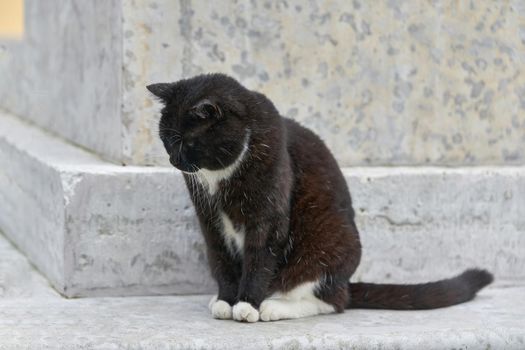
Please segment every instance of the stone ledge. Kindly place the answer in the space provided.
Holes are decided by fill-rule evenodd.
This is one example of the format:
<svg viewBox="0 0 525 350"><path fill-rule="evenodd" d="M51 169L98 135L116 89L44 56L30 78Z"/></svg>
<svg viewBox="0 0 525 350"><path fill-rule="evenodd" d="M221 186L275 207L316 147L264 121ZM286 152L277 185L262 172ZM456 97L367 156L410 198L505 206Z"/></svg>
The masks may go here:
<svg viewBox="0 0 525 350"><path fill-rule="evenodd" d="M0 196L3 211L0 217L0 227L5 233L49 279L58 291L67 296L193 293L211 292L213 285L205 261L205 248L202 240L195 230L197 224L181 175L168 168L124 167L107 163L80 149L76 148L10 116L0 115Z"/></svg>
<svg viewBox="0 0 525 350"><path fill-rule="evenodd" d="M24 298L34 298L53 299L60 298L60 295L51 287L46 279L34 269L25 257L10 244L0 232L0 301L15 298L19 299Z"/></svg>
<svg viewBox="0 0 525 350"><path fill-rule="evenodd" d="M0 294L0 349L38 348L43 349L105 349L110 348L143 349L322 349L453 349L523 349L525 338L522 322L525 315L524 303L515 303L525 295L525 281L499 282L482 291L472 302L444 309L425 311L350 310L341 315L330 315L271 323L241 324L230 321L212 320L206 307L209 296L142 297L79 299L67 300L60 297L29 264L26 259L0 235L0 290L5 292Z"/></svg>
<svg viewBox="0 0 525 350"><path fill-rule="evenodd" d="M447 308L427 311L348 310L343 314L319 316L295 320L287 320L270 323L243 324L232 321L212 320L207 307L209 296L180 296L77 299L73 300L36 298L32 299L0 299L0 349L24 348L57 349L226 349L374 349L391 350L414 349L518 349L525 348L525 331L522 326L525 315L524 303L515 303L525 295L525 285L495 285L483 291L471 302Z"/></svg>
<svg viewBox="0 0 525 350"><path fill-rule="evenodd" d="M214 288L206 265L205 248L180 174L169 168L149 167L123 167L108 163L13 117L3 114L0 118L0 197L2 209L0 227L7 235L49 279L58 291L67 296L105 296L212 292ZM525 167L443 168L346 168L344 172L352 193L364 249L362 263L355 276L356 280L399 282L423 281L449 276L467 267L477 266L489 268L499 278L510 279L525 278Z"/></svg>
<svg viewBox="0 0 525 350"><path fill-rule="evenodd" d="M396 167L392 168L348 168L344 171L352 196L363 245L363 259L355 277L378 282L387 280L393 282L415 282L437 277L446 277L467 267L478 266L490 269L496 277L506 279L525 278L525 178L525 167L475 167L453 168L421 167Z"/></svg>

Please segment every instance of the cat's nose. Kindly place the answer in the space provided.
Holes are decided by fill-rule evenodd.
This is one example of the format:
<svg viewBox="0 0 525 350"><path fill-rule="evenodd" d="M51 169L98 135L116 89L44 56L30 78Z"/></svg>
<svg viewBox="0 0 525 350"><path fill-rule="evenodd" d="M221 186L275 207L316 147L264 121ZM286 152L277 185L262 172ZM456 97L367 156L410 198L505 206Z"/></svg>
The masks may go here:
<svg viewBox="0 0 525 350"><path fill-rule="evenodd" d="M175 167L177 167L178 168L181 164L181 160L180 153L172 153L169 158L170 163Z"/></svg>

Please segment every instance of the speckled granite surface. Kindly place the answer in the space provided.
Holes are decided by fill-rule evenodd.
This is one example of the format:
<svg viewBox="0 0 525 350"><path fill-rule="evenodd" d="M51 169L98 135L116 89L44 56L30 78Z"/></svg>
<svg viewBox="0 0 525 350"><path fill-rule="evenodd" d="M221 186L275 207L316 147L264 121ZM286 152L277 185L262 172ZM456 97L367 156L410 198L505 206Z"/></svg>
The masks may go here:
<svg viewBox="0 0 525 350"><path fill-rule="evenodd" d="M27 0L27 42L18 44L0 43L0 106L55 132L118 163L137 164L168 164L156 135L157 107L144 87L150 82L174 80L200 73L220 71L233 75L249 87L267 93L282 113L311 127L326 140L342 166L369 165L452 165L525 164L525 76L522 69L525 62L525 3L521 0L493 1L412 1L314 0L306 2L285 0L217 1L164 0L48 1Z"/></svg>
<svg viewBox="0 0 525 350"><path fill-rule="evenodd" d="M525 76L522 70L525 60L525 3L520 0L498 1L349 1L341 0L319 1L237 1L215 2L152 0L124 2L123 122L126 143L124 157L138 163L158 163L162 150L156 140L152 117L158 108L144 91L144 85L151 82L173 80L200 73L220 71L231 74L251 88L263 91L272 99L280 111L312 128L326 140L342 166L398 164L445 164L449 165L500 164L523 164L525 159Z"/></svg>

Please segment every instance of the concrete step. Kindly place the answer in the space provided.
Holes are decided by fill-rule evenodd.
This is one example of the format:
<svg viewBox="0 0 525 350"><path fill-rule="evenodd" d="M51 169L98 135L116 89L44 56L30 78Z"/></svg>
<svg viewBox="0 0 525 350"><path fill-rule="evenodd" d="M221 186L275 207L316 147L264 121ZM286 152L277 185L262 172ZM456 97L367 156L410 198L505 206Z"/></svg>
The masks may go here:
<svg viewBox="0 0 525 350"><path fill-rule="evenodd" d="M206 264L205 249L181 175L170 168L154 167L123 167L106 162L91 154L6 114L0 114L0 228L23 251L59 292L67 296L103 296L187 293L211 293L215 289ZM468 267L476 266L488 268L500 279L519 279L525 277L525 167L438 168L343 168L352 193L364 250L362 263L355 276L356 280L399 282L422 281L449 276Z"/></svg>
<svg viewBox="0 0 525 350"><path fill-rule="evenodd" d="M525 296L525 285L523 281L499 282L481 291L477 298L468 303L443 309L423 311L350 310L340 314L266 323L247 324L212 319L207 308L208 296L176 296L64 299L57 294L29 264L25 258L0 236L1 261L17 261L14 265L0 263L0 289L8 292L0 295L0 349L152 349L383 349L525 349L525 305L522 301ZM33 282L20 284L20 275ZM12 279L5 276L19 276Z"/></svg>
<svg viewBox="0 0 525 350"><path fill-rule="evenodd" d="M525 297L525 285L500 285L487 288L472 302L443 309L427 311L348 310L343 314L319 316L295 320L286 320L270 323L245 324L212 319L207 308L208 296L183 296L65 299L12 299L0 300L0 349L36 348L41 349L235 349L394 349L398 350L405 349L512 349L521 350L525 348L525 331L523 324L525 317L525 303L515 303Z"/></svg>
<svg viewBox="0 0 525 350"><path fill-rule="evenodd" d="M28 262L27 258L14 248L12 244L0 233L0 301L13 298L32 298L53 299L60 298L60 295L54 290L46 279L40 274L36 272L33 266Z"/></svg>
<svg viewBox="0 0 525 350"><path fill-rule="evenodd" d="M108 163L85 151L69 144L17 119L4 114L0 116L0 228L29 258L59 292L67 296L196 293L212 292L214 286L207 269L204 243L196 229L197 223L181 175L169 168L125 167Z"/></svg>

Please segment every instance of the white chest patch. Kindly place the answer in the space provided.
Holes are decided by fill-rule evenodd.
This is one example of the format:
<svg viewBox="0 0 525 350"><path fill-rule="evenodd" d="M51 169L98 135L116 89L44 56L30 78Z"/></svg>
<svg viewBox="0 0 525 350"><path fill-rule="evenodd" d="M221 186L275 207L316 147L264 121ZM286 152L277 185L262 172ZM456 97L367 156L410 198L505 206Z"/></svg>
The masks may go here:
<svg viewBox="0 0 525 350"><path fill-rule="evenodd" d="M232 176L241 164L248 150L249 146L250 135L250 131L248 128L245 138L242 151L234 162L225 168L217 170L200 169L196 174L198 179L203 185L207 187L209 194L213 196L217 191L219 184L222 180L226 180Z"/></svg>
<svg viewBox="0 0 525 350"><path fill-rule="evenodd" d="M221 212L220 217L222 222L223 230L222 229L223 238L226 244L232 255L236 255L237 254L242 255L244 245L245 235L244 228L239 229L241 230L236 230L232 222L227 215L223 212Z"/></svg>

